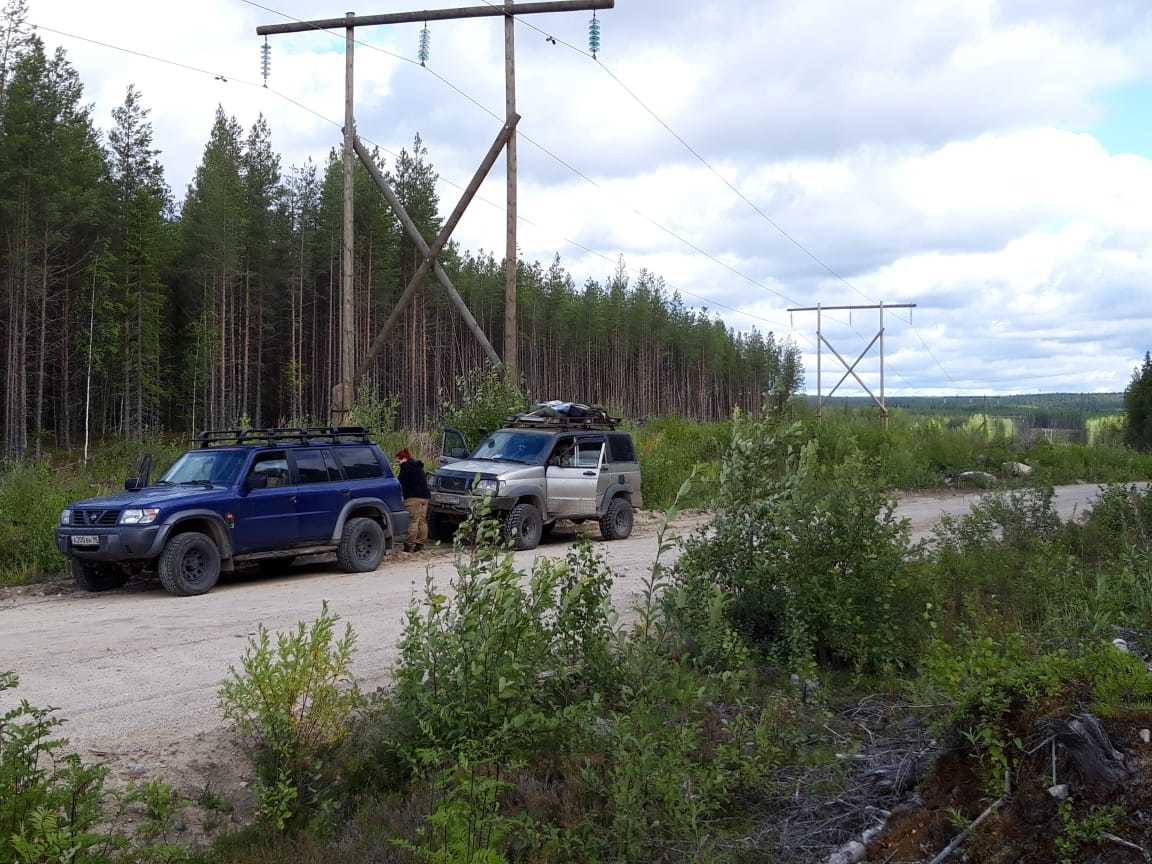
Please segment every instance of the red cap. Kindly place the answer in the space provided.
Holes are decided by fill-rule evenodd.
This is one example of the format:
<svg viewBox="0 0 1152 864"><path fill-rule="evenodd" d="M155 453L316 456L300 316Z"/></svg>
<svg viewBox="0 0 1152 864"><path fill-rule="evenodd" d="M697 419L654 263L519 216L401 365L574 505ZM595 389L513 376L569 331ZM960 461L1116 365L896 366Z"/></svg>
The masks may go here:
<svg viewBox="0 0 1152 864"><path fill-rule="evenodd" d="M398 460L407 460L412 458L412 454L408 448L404 448L395 454L395 455Z"/></svg>

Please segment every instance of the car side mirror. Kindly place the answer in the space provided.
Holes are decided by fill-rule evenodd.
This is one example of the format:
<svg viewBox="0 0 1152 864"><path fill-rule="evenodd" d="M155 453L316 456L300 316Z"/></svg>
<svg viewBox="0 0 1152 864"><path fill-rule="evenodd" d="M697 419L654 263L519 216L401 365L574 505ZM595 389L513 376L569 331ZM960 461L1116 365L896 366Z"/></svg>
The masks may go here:
<svg viewBox="0 0 1152 864"><path fill-rule="evenodd" d="M469 454L467 449L463 448L454 448L447 453L451 458L461 460L467 459Z"/></svg>
<svg viewBox="0 0 1152 864"><path fill-rule="evenodd" d="M124 489L129 492L135 492L145 488L147 482L143 479L138 477L130 477L125 480L124 485Z"/></svg>
<svg viewBox="0 0 1152 864"><path fill-rule="evenodd" d="M266 474L253 474L247 479L246 486L249 491L259 489L265 489L268 485L268 479Z"/></svg>

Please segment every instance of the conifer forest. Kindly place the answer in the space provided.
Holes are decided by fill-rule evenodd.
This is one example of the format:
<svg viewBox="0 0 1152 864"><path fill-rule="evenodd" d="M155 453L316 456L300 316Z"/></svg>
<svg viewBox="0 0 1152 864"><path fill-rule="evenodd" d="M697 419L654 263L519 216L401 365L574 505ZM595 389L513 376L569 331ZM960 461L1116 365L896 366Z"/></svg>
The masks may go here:
<svg viewBox="0 0 1152 864"><path fill-rule="evenodd" d="M168 187L150 124L147 95L132 85L110 117L97 117L87 101L81 76L62 49L50 55L24 22L21 2L14 0L0 20L0 339L2 453L9 459L46 448L75 446L87 429L93 440L250 423L254 426L326 421L338 362L342 174L336 151L287 167L276 152L274 131L262 117L246 130L221 105L207 134L202 158L184 195ZM665 414L712 420L790 396L802 375L797 349L769 334L734 331L708 313L690 308L655 273L630 274L623 260L602 278L578 282L557 257L549 262L519 262L520 363L525 390L533 397L596 401L634 419ZM418 296L362 386L362 397L396 401L404 428L431 428L461 376L484 364L482 351L438 287L431 283ZM363 353L421 259L361 165L357 167L355 195L356 355ZM488 253L451 247L440 258L492 343L503 344L503 262ZM426 237L435 237L441 219L434 162L418 136L394 161L377 160Z"/></svg>

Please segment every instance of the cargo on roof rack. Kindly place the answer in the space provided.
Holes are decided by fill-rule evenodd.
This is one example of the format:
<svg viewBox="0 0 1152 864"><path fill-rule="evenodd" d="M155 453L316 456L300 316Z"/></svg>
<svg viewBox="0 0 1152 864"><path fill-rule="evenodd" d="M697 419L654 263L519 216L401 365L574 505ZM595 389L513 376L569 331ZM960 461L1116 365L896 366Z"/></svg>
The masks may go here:
<svg viewBox="0 0 1152 864"><path fill-rule="evenodd" d="M358 426L342 426L340 427L325 427L271 428L204 431L194 438L202 449L214 446L232 446L236 445L278 443L307 445L313 443L371 443L368 430Z"/></svg>
<svg viewBox="0 0 1152 864"><path fill-rule="evenodd" d="M525 428L614 430L623 420L609 416L606 410L597 406L553 402L539 405L531 412L518 414L506 418L506 425L512 428Z"/></svg>

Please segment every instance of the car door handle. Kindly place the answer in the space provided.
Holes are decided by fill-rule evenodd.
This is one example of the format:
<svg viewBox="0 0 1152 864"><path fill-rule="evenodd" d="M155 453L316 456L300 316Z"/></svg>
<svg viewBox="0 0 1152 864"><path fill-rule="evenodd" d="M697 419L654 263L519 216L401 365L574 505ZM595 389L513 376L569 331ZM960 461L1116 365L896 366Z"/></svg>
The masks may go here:
<svg viewBox="0 0 1152 864"><path fill-rule="evenodd" d="M297 496L294 495L290 497L290 502L294 504L296 504L298 499L297 500Z"/></svg>
<svg viewBox="0 0 1152 864"><path fill-rule="evenodd" d="M593 471L587 471L583 472L583 476L593 477L597 476L597 472Z"/></svg>
<svg viewBox="0 0 1152 864"><path fill-rule="evenodd" d="M350 490L348 489L344 489L340 490L340 492L343 496L347 497L350 496Z"/></svg>

